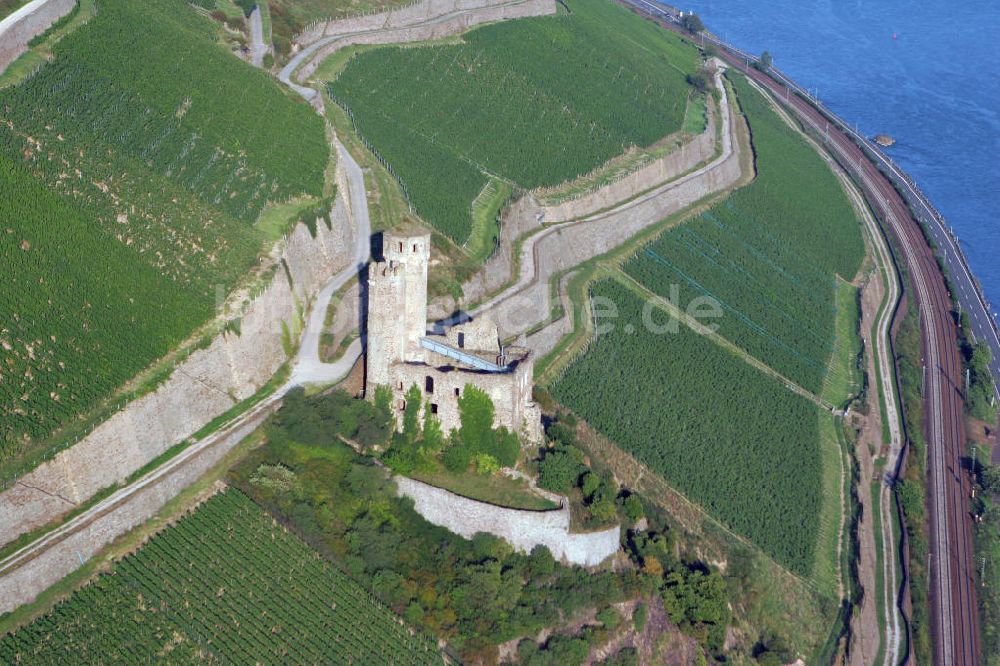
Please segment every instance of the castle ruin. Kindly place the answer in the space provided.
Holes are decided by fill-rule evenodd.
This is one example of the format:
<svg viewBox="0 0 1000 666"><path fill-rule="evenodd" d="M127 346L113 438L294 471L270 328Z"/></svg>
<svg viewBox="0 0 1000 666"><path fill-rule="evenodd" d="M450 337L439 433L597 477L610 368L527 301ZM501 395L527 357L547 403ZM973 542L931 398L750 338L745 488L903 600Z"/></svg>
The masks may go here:
<svg viewBox="0 0 1000 666"><path fill-rule="evenodd" d="M458 400L466 385L472 385L489 394L495 408L494 427L504 426L529 441L541 441L541 412L532 400L533 356L529 349L516 346L501 347L496 325L487 319L481 318L451 327L444 336L427 332L427 286L430 245L430 235L401 235L386 233L383 239L383 260L369 266L366 375L366 396L372 398L378 385L389 386L393 396L392 407L397 420L397 427L401 427L406 393L414 384L420 389L423 402L439 420L445 433L460 426Z"/></svg>

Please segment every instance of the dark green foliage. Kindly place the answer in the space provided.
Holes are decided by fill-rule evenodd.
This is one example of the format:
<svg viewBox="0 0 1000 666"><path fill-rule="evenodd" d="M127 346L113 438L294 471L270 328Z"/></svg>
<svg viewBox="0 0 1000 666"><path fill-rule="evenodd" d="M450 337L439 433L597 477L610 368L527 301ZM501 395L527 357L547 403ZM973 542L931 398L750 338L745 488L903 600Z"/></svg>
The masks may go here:
<svg viewBox="0 0 1000 666"><path fill-rule="evenodd" d="M796 658L796 654L794 650L783 637L775 635L767 635L758 642L753 651L753 655L757 662L763 666L782 666L786 664L794 662Z"/></svg>
<svg viewBox="0 0 1000 666"><path fill-rule="evenodd" d="M341 444L318 448L291 442L288 437L274 437L231 472L229 480L290 524L322 553L343 561L364 587L371 589L396 611L445 640L470 662L496 644L520 636L533 634L587 608L604 606L651 591L652 583L636 572L594 572L558 565L543 547L527 555L517 554L497 538L481 534L471 542L426 522L413 510L411 501L397 497L386 473ZM281 467L294 473L295 485L289 489L253 481L261 468Z"/></svg>
<svg viewBox="0 0 1000 666"><path fill-rule="evenodd" d="M595 666L639 666L638 654L636 648L627 647L621 649L615 654L599 662L595 662Z"/></svg>
<svg viewBox="0 0 1000 666"><path fill-rule="evenodd" d="M804 576L811 571L820 503L819 410L815 405L683 325L677 333L656 335L642 327L642 303L634 294L614 281L595 282L591 293L616 302L620 315L612 332L598 336L552 387L555 397L734 530L750 538L783 565ZM634 333L626 332L626 324L634 325Z"/></svg>
<svg viewBox="0 0 1000 666"><path fill-rule="evenodd" d="M990 424L996 423L997 415L997 407L995 403L994 382L990 369L992 358L991 348L983 341L973 341L970 337L971 326L967 312L962 312L959 318L959 344L967 374L967 380L964 393L967 411L975 417L983 420Z"/></svg>
<svg viewBox="0 0 1000 666"><path fill-rule="evenodd" d="M700 18L697 14L689 12L681 19L681 26L693 34L697 34L705 30L705 26Z"/></svg>
<svg viewBox="0 0 1000 666"><path fill-rule="evenodd" d="M431 410L431 403L428 401L425 405L424 411L423 438L423 444L426 449L432 452L437 452L444 446L444 434L440 422L433 414Z"/></svg>
<svg viewBox="0 0 1000 666"><path fill-rule="evenodd" d="M697 638L711 650L717 652L721 651L725 638L725 629L729 621L730 614L725 589L725 582L718 572L706 572L698 568L680 568L667 574L661 592L668 617L685 632Z"/></svg>
<svg viewBox="0 0 1000 666"><path fill-rule="evenodd" d="M257 5L256 0L233 0L236 5L243 11L244 16L249 17L253 10Z"/></svg>
<svg viewBox="0 0 1000 666"><path fill-rule="evenodd" d="M588 172L632 145L647 146L682 126L689 90L684 77L699 66L696 49L616 4L595 0L568 0L572 13L500 23L465 34L463 44L421 48L384 48L358 55L329 87L331 94L352 111L360 133L371 141L402 181L418 213L451 238L462 243L470 231L470 204L487 182L485 170L527 188L557 184Z"/></svg>
<svg viewBox="0 0 1000 666"><path fill-rule="evenodd" d="M483 390L471 385L466 385L458 400L458 407L460 415L460 427L458 433L461 444L475 450L486 451L491 448L494 437L493 424L495 409L491 399Z"/></svg>
<svg viewBox="0 0 1000 666"><path fill-rule="evenodd" d="M171 663L374 663L423 664L442 663L434 644L426 635L413 634L367 591L280 526L241 492L231 489L212 498L105 574L23 629L0 639L0 662L43 664L122 662L151 663L166 659Z"/></svg>
<svg viewBox="0 0 1000 666"><path fill-rule="evenodd" d="M523 666L576 666L582 663L587 657L591 648L586 638L557 634L550 637L543 646L538 646L532 639L524 639L518 645L518 661Z"/></svg>
<svg viewBox="0 0 1000 666"><path fill-rule="evenodd" d="M820 156L770 109L764 99L739 76L734 81L742 107L751 124L758 173L755 181L697 219L668 231L626 265L627 272L652 290L683 308L698 297L712 297L721 304L723 317L705 322L719 325L719 333L804 388L818 394L824 380L834 341L836 275L852 280L865 253L859 223L835 176Z"/></svg>
<svg viewBox="0 0 1000 666"><path fill-rule="evenodd" d="M582 472L587 468L568 452L559 448L547 450L539 464L539 474L538 483L539 487L562 494L567 494L576 486Z"/></svg>
<svg viewBox="0 0 1000 666"><path fill-rule="evenodd" d="M98 405L100 401L183 340L214 314L217 287L232 289L256 262L261 240L252 225L265 203L304 193L321 194L328 153L322 121L311 109L287 97L272 79L218 48L213 24L179 0L101 0L97 15L56 44L53 59L22 83L0 91L0 219L0 263L6 268L0 298L5 313L2 337L13 348L0 375L0 464L28 457L56 429Z"/></svg>
<svg viewBox="0 0 1000 666"><path fill-rule="evenodd" d="M420 414L422 403L422 395L420 389L414 384L408 390L405 395L405 406L403 416L403 434L408 444L412 446L421 435Z"/></svg>
<svg viewBox="0 0 1000 666"><path fill-rule="evenodd" d="M340 389L306 398L304 390L297 386L285 395L282 407L275 416L271 426L272 437L286 437L300 443L312 445L328 445L338 441L338 436L357 441L365 448L384 443L392 433L393 421L391 412L383 405L353 398Z"/></svg>
<svg viewBox="0 0 1000 666"><path fill-rule="evenodd" d="M641 501L637 495L633 494L630 494L622 499L623 508L627 518L633 523L634 523L642 518L644 514L644 509Z"/></svg>

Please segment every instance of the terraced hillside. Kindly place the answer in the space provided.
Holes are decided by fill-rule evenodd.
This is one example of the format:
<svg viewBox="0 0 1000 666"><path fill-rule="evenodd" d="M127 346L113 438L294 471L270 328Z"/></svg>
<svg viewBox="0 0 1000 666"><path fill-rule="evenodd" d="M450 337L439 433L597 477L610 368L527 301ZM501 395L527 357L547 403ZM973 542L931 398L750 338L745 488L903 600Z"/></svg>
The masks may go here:
<svg viewBox="0 0 1000 666"><path fill-rule="evenodd" d="M328 150L321 119L306 106L286 95L272 79L235 58L216 43L217 26L180 0L102 0L97 16L55 45L55 59L18 86L0 91L0 219L17 221L0 227L0 261L12 269L0 286L0 302L6 314L0 328L3 362L0 372L0 467L28 461L55 430L93 406L182 340L213 314L217 290L230 291L257 259L263 236L252 226L268 202L322 193Z"/></svg>
<svg viewBox="0 0 1000 666"><path fill-rule="evenodd" d="M709 296L721 303L726 315L718 321L722 335L796 383L816 393L821 391L834 341L836 277L853 280L865 252L854 212L825 162L770 109L760 95L739 78L735 83L743 111L751 118L758 171L757 180L699 218L670 231L637 255L625 268L628 273L660 295L668 297L671 284L679 287L680 303L698 297Z"/></svg>
<svg viewBox="0 0 1000 666"><path fill-rule="evenodd" d="M454 241L464 243L470 232L471 203L493 176L525 188L555 185L586 173L633 145L647 146L682 127L691 89L685 78L699 67L700 57L693 47L615 4L601 0L569 0L569 12L483 27L466 34L462 44L412 48L386 47L357 55L328 87L332 97L351 111L358 130L394 168L417 212Z"/></svg>
<svg viewBox="0 0 1000 666"><path fill-rule="evenodd" d="M841 469L837 430L828 410L858 389L856 290L841 278L854 279L865 253L859 224L833 173L808 143L785 124L745 80L737 76L732 81L752 130L758 173L757 179L702 215L670 229L626 262L614 280L592 284L591 296L608 298L620 314L552 386L556 397L736 533L747 538L791 572L816 579L823 594L836 595ZM722 316L700 322L718 327L712 334L683 322L676 330L650 330L649 317L658 323L700 298L715 300Z"/></svg>
<svg viewBox="0 0 1000 666"><path fill-rule="evenodd" d="M49 614L0 639L0 659L3 663L61 664L71 655L75 663L102 663L111 655L127 664L167 660L171 663L343 663L442 664L432 640L412 632L388 609L375 600L370 593L283 528L241 492L229 490L213 498L92 583L72 595Z"/></svg>

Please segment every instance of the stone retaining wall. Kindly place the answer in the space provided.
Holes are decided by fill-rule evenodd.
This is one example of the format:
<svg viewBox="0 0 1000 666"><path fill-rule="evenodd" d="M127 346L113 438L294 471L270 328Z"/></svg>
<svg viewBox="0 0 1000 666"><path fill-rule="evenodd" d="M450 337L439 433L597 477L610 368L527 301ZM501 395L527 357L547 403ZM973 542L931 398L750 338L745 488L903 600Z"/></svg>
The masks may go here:
<svg viewBox="0 0 1000 666"><path fill-rule="evenodd" d="M561 509L546 511L530 511L505 508L469 499L409 478L396 476L397 494L414 499L415 510L431 523L445 528L466 538L472 538L477 532L486 532L504 539L520 552L528 552L537 545L545 545L556 559L566 563L584 566L596 566L619 551L620 527L616 526L598 532L570 533L570 508L565 504Z"/></svg>
<svg viewBox="0 0 1000 666"><path fill-rule="evenodd" d="M685 142L676 149L629 174L590 193L558 204L541 207L545 222L552 223L585 217L628 200L711 159L716 147L716 132L714 120L710 115L705 131Z"/></svg>
<svg viewBox="0 0 1000 666"><path fill-rule="evenodd" d="M545 223L550 224L586 217L631 199L657 186L688 172L711 159L717 147L717 113L711 112L705 131L680 147L621 179L580 197L554 205L542 205L530 193L520 198L509 207L502 219L501 247L493 257L463 285L463 303L473 303L496 291L511 279L512 262L511 257L516 239ZM435 303L434 314L450 313L459 305L447 298ZM617 232L616 237L619 245L628 235Z"/></svg>
<svg viewBox="0 0 1000 666"><path fill-rule="evenodd" d="M296 44L307 46L324 37L359 32L404 27L429 20L442 15L502 4L511 0L423 0L386 12L317 22L309 25L295 39Z"/></svg>
<svg viewBox="0 0 1000 666"><path fill-rule="evenodd" d="M296 73L296 78L301 81L305 81L315 72L322 60L344 47L355 45L380 45L435 40L462 32L477 24L555 13L556 9L555 0L524 0L523 2L496 5L490 4L438 22L393 29L391 25L385 30L380 30L347 34L318 49ZM423 15L420 20L436 17Z"/></svg>
<svg viewBox="0 0 1000 666"><path fill-rule="evenodd" d="M257 392L287 359L282 338L282 324L291 329L293 320L328 278L348 265L351 227L343 199L339 194L331 214L331 228L319 221L314 239L305 224L297 225L286 240L279 266L264 291L245 306L240 321L240 333L222 332L213 339L207 348L196 351L177 366L169 378L157 389L132 402L77 443L22 478L0 495L0 546L68 511L100 490L120 482L172 446L184 440L220 414Z"/></svg>
<svg viewBox="0 0 1000 666"><path fill-rule="evenodd" d="M43 33L56 21L70 12L76 4L76 0L34 0L0 21L0 73L4 70L27 50L30 40Z"/></svg>
<svg viewBox="0 0 1000 666"><path fill-rule="evenodd" d="M11 611L24 604L34 601L38 595L77 569L110 542L153 517L164 505L213 467L244 438L251 433L274 411L278 404L274 402L246 422L224 434L221 441L198 452L192 459L169 474L134 493L113 511L107 512L34 557L23 565L0 577L0 614Z"/></svg>

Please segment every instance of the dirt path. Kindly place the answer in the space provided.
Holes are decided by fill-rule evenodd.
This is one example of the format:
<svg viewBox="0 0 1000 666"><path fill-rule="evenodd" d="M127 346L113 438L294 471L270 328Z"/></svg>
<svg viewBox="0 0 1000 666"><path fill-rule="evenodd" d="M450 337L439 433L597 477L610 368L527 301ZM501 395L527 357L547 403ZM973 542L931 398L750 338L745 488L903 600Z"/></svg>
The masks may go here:
<svg viewBox="0 0 1000 666"><path fill-rule="evenodd" d="M251 65L262 69L264 57L267 51L267 46L264 40L263 33L263 27L260 7L255 5L249 17L250 29L250 33Z"/></svg>

